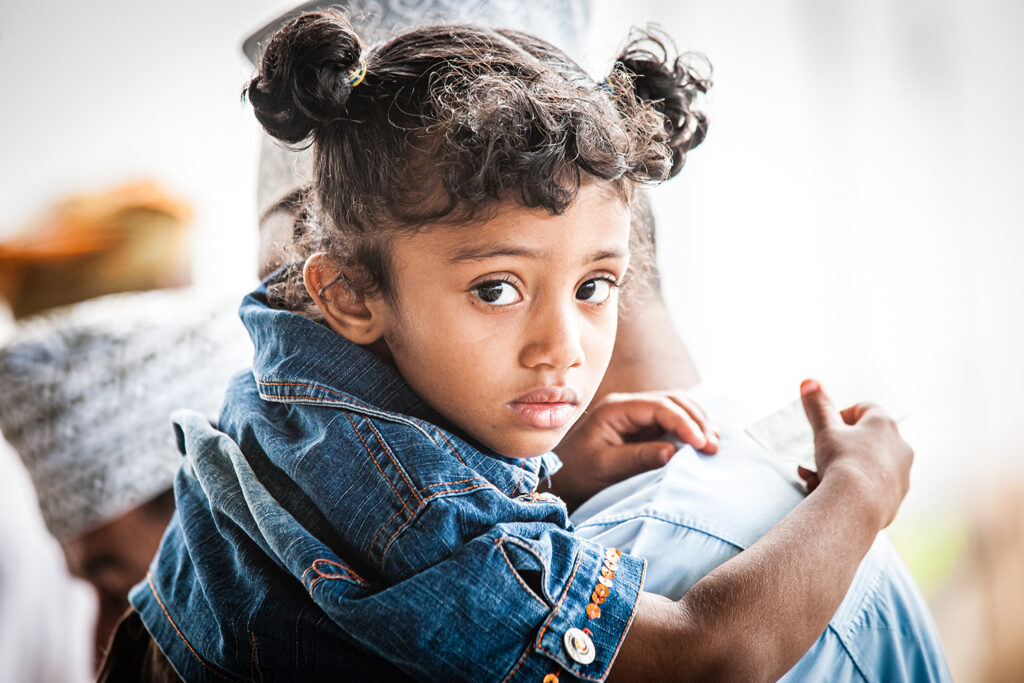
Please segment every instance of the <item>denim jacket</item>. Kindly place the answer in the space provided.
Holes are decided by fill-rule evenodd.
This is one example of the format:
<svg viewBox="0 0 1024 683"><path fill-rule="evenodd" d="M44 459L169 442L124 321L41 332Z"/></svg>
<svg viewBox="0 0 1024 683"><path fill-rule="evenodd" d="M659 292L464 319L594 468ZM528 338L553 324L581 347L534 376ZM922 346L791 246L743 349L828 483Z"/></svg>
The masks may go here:
<svg viewBox="0 0 1024 683"><path fill-rule="evenodd" d="M229 389L217 430L195 412L179 411L173 418L185 458L175 483L177 510L146 578L129 597L158 645L184 680L424 679L433 680L543 680L548 674L597 682L605 677L629 627L644 579L645 562L576 535L562 500L536 491L538 481L559 466L553 453L526 461L503 457L461 435L415 395L392 366L320 324L268 304L265 286L244 298L240 314L256 345L253 370L237 377Z"/></svg>

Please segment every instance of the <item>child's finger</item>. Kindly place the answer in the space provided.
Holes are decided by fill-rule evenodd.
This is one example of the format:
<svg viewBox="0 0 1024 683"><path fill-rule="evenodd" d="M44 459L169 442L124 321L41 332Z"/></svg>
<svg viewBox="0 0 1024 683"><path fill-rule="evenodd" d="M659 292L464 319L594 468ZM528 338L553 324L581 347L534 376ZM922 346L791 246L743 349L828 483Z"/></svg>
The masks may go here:
<svg viewBox="0 0 1024 683"><path fill-rule="evenodd" d="M701 407L686 395L676 392L672 392L667 394L670 399L681 407L698 423L709 443L715 444L716 450L719 437L717 432L712 425L710 420Z"/></svg>
<svg viewBox="0 0 1024 683"><path fill-rule="evenodd" d="M703 425L710 425L710 421L706 414L700 406L687 395L681 392L668 392L667 396L682 407Z"/></svg>
<svg viewBox="0 0 1024 683"><path fill-rule="evenodd" d="M684 442L697 449L709 453L717 452L717 441L712 441L698 422L681 406L676 401L663 397L656 400L654 404L655 408L654 416L656 421L662 428L675 434Z"/></svg>
<svg viewBox="0 0 1024 683"><path fill-rule="evenodd" d="M669 443L655 441L630 444L614 447L614 456L624 467L624 476L630 476L661 467L665 465L676 451L676 447Z"/></svg>
<svg viewBox="0 0 1024 683"><path fill-rule="evenodd" d="M710 454L717 450L717 443L710 441L698 423L680 405L663 395L646 395L639 397L624 398L601 406L607 423L620 435L629 434L651 426L656 426L675 435L686 444Z"/></svg>

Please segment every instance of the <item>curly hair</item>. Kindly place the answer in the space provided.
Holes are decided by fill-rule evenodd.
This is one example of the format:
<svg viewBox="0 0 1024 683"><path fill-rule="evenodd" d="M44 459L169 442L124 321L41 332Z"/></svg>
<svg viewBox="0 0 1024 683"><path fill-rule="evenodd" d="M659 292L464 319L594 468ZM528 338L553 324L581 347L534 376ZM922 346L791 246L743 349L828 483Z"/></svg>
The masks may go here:
<svg viewBox="0 0 1024 683"><path fill-rule="evenodd" d="M595 179L614 183L628 202L636 185L660 182L678 173L688 151L704 140L707 117L690 107L696 95L708 89L710 81L682 58L670 56L669 42L653 30L634 33L605 82L598 84L558 48L525 33L466 25L436 25L408 29L362 55L363 48L346 17L336 9L303 14L279 30L266 45L257 74L243 90L266 132L284 143L314 145L314 184L291 248L292 263L272 285L271 296L288 308L310 310L311 302L301 282L301 261L320 250L361 275L345 283L361 293L391 296L387 243L397 231L417 230L428 224L472 225L491 216L507 200L560 215L573 203L583 183ZM362 60L367 72L357 87L350 83Z"/></svg>

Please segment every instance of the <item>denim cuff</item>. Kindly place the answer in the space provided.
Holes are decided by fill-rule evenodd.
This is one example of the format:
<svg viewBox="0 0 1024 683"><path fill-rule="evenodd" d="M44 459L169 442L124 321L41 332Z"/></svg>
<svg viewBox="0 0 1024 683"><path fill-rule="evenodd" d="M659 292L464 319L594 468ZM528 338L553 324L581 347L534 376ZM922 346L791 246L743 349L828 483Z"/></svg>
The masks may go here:
<svg viewBox="0 0 1024 683"><path fill-rule="evenodd" d="M586 542L564 592L547 620L542 624L535 643L536 651L550 658L554 680L563 672L587 681L602 681L607 675L633 619L646 572L646 561L642 558L621 554L617 550Z"/></svg>

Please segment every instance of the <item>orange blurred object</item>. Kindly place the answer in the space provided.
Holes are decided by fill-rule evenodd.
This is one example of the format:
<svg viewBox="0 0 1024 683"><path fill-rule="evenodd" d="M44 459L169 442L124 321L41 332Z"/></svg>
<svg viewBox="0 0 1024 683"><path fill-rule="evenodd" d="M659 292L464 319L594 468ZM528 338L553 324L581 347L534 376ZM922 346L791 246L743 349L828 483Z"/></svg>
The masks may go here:
<svg viewBox="0 0 1024 683"><path fill-rule="evenodd" d="M191 269L187 235L193 212L191 206L173 197L156 183L147 181L126 185L101 192L74 196L59 202L43 216L0 245L0 297L7 301L16 319L52 308L112 293L182 286L191 283Z"/></svg>

